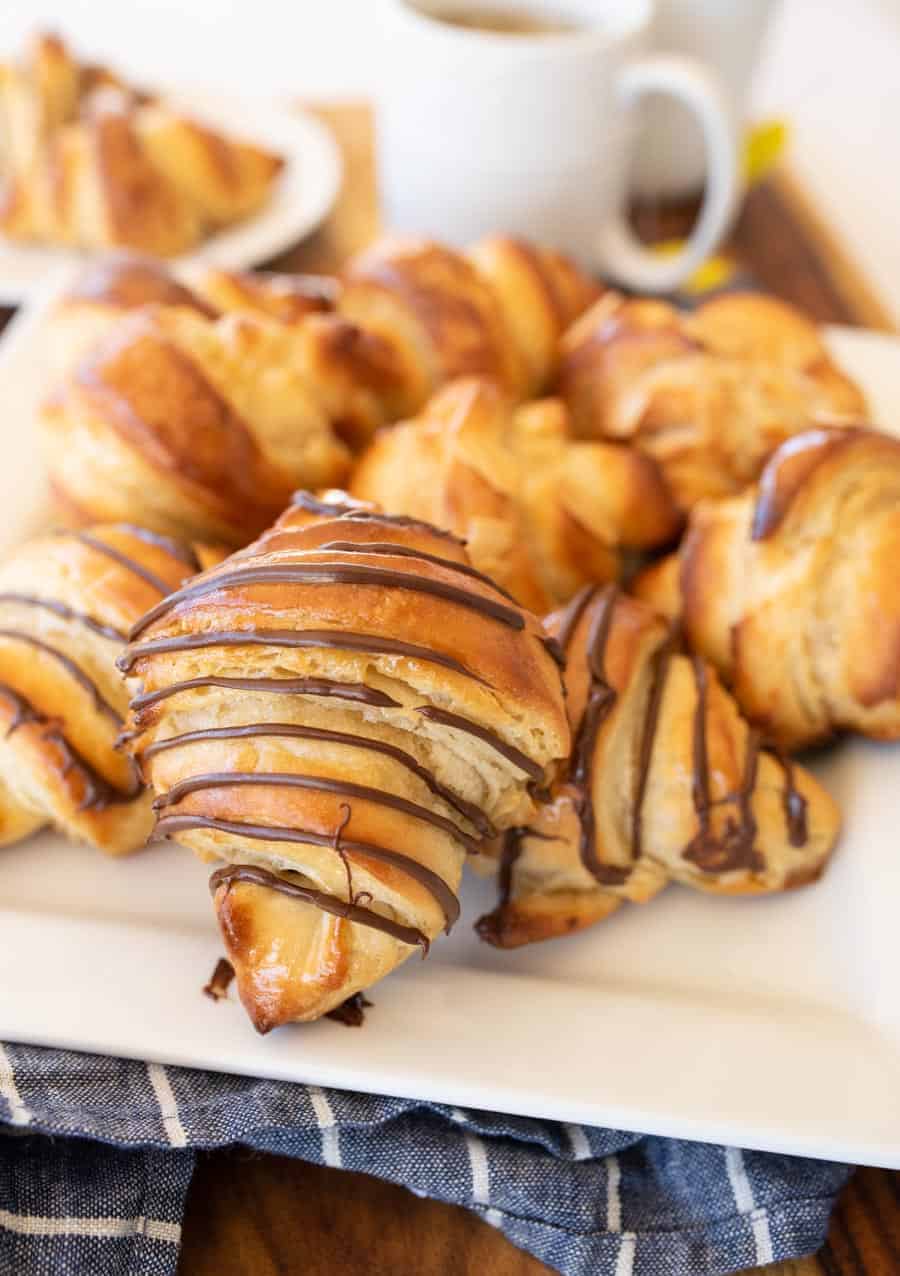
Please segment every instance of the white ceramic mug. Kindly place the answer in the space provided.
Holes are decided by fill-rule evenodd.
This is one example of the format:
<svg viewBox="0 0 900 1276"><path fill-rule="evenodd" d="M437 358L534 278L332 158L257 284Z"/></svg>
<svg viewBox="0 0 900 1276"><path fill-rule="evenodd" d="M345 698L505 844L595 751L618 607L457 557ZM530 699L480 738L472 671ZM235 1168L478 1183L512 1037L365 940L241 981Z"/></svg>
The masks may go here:
<svg viewBox="0 0 900 1276"><path fill-rule="evenodd" d="M525 0L484 0L484 10L522 12L571 27L539 35L503 34L455 25L436 16L477 9L479 0L381 0L383 44L377 126L380 184L386 223L391 230L428 234L460 245L497 230L522 235L566 251L586 266L637 290L664 291L675 287L714 250L729 227L739 198L737 133L717 82L701 64L682 57L647 53L653 9L650 0L560 0L559 4ZM666 94L689 108L702 130L707 154L707 184L703 206L689 240L676 255L663 258L640 245L624 217L633 124L633 107L649 94Z"/></svg>
<svg viewBox="0 0 900 1276"><path fill-rule="evenodd" d="M751 83L776 0L656 0L652 43L660 49L701 60L718 75L726 93L730 112L737 123L743 126L747 115ZM678 197L700 190L707 171L702 137L684 108L651 101L645 104L630 181L631 189L645 197Z"/></svg>

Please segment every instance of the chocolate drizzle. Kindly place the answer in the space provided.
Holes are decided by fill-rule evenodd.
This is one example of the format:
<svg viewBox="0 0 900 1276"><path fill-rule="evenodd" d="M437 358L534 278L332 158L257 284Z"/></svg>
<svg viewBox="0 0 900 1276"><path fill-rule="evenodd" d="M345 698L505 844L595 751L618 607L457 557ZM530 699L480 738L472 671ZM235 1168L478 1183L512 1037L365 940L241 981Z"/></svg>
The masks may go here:
<svg viewBox="0 0 900 1276"><path fill-rule="evenodd" d="M145 761L159 753L172 748L213 739L234 739L269 736L307 739L366 749L382 754L396 761L421 780L429 790L464 817L484 836L493 836L495 831L484 813L474 804L459 797L444 785L412 756L399 747L377 739L345 732L290 723L261 723L238 726L200 729L154 742L143 750L142 756Z"/></svg>
<svg viewBox="0 0 900 1276"><path fill-rule="evenodd" d="M0 604L9 603L43 609L51 612L62 619L80 624L99 636L122 644L128 638L124 632L97 621L86 613L80 612L57 600L16 592L2 592L0 596Z"/></svg>
<svg viewBox="0 0 900 1276"><path fill-rule="evenodd" d="M122 522L115 524L116 528L126 531L140 540L150 545L163 550L172 557L185 564L194 572L198 572L202 569L202 565L193 547L189 544L169 536L135 524Z"/></svg>
<svg viewBox="0 0 900 1276"><path fill-rule="evenodd" d="M292 788L333 794L361 800L392 809L435 827L458 841L467 851L478 852L478 841L465 833L452 821L416 803L382 789L328 777L290 772L237 772L215 772L193 776L177 783L153 802L154 810L162 810L177 804L192 793L211 789L243 786Z"/></svg>
<svg viewBox="0 0 900 1276"><path fill-rule="evenodd" d="M413 547L404 546L394 542L361 542L336 540L327 542L317 546L315 552L319 553L334 552L403 557L424 561L445 569L452 570L476 580L495 590L511 602L515 603L515 599L489 576L469 564L429 553Z"/></svg>
<svg viewBox="0 0 900 1276"><path fill-rule="evenodd" d="M545 841L554 841L559 839L526 826L516 826L505 831L502 842L498 878L498 901L494 910L478 919L473 927L481 940L497 947L503 947L507 920L507 911L511 896L514 867L523 853L525 838L534 838Z"/></svg>
<svg viewBox="0 0 900 1276"><path fill-rule="evenodd" d="M304 677L292 678L245 678L225 676L203 676L182 681L136 696L132 701L132 711L137 713L175 694L201 687L214 687L280 694L309 695L343 699L376 707L401 707L399 703L384 693L361 683L344 683L321 678Z"/></svg>
<svg viewBox="0 0 900 1276"><path fill-rule="evenodd" d="M363 992L357 992L333 1009L327 1012L324 1017L338 1022L348 1027L362 1027L365 1021L365 1010L374 1006L365 996Z"/></svg>
<svg viewBox="0 0 900 1276"><path fill-rule="evenodd" d="M583 587L570 601L559 615L558 629L556 639L563 652L567 652L569 646L575 630L585 610L596 593L597 587L589 584Z"/></svg>
<svg viewBox="0 0 900 1276"><path fill-rule="evenodd" d="M247 690L266 693L323 696L366 704L374 707L403 708L401 704L385 693L360 683L345 683L319 678L242 678L226 676L203 676L179 682L136 696L132 701L132 709L135 714L175 694L201 687L212 687ZM414 706L414 711L430 720L467 733L482 740L533 779L539 781L543 779L543 770L539 764L486 728L466 718L430 705Z"/></svg>
<svg viewBox="0 0 900 1276"><path fill-rule="evenodd" d="M710 764L708 752L708 674L705 662L695 654L692 661L696 691L696 700L693 723L693 758L692 797L699 829L682 853L684 859L705 872L718 873L745 868L755 872L764 869L764 862L755 847L757 828L752 802L757 780L760 737L754 729L748 730L741 783L735 796L724 801L733 801L737 804L738 820L727 817L724 832L719 836L713 831L711 820L713 804L709 783Z"/></svg>
<svg viewBox="0 0 900 1276"><path fill-rule="evenodd" d="M224 832L232 836L266 841L302 844L333 848L334 836L300 828L231 821L191 814L162 816L157 823L157 833L164 838L178 832L202 829ZM343 840L342 845L345 851L391 865L415 880L433 896L444 916L446 933L450 931L459 914L459 903L455 894L439 875L409 856L366 842Z"/></svg>
<svg viewBox="0 0 900 1276"><path fill-rule="evenodd" d="M607 885L621 885L628 877L631 869L604 863L598 858L596 840L596 817L593 801L593 763L600 728L614 707L616 700L616 691L609 682L605 664L606 651L619 592L615 585L610 585L599 594L595 587L576 597L576 605L564 619L565 644L569 644L577 624L590 603L597 597L597 606L591 621L586 644L586 658L590 681L587 699L576 736L569 768L569 778L577 793L575 805L580 825L580 856L584 866L599 883Z"/></svg>
<svg viewBox="0 0 900 1276"><path fill-rule="evenodd" d="M808 803L795 784L793 762L780 750L776 750L776 756L784 771L785 782L782 791L782 803L789 835L790 844L796 848L804 846L809 838L807 813Z"/></svg>
<svg viewBox="0 0 900 1276"><path fill-rule="evenodd" d="M374 635L337 630L249 629L245 630L190 633L167 638L151 639L128 648L117 660L117 667L126 675L142 657L159 653L204 649L209 647L255 645L302 649L324 649L358 651L368 654L395 656L439 665L481 683L485 681L454 658L430 648Z"/></svg>
<svg viewBox="0 0 900 1276"><path fill-rule="evenodd" d="M171 592L171 584L167 582L120 550L108 544L101 539L86 531L63 532L109 558L143 580L163 596Z"/></svg>
<svg viewBox="0 0 900 1276"><path fill-rule="evenodd" d="M228 989L235 976L235 972L229 961L221 957L217 962L209 981L202 989L203 993L213 1001L219 1001L226 998Z"/></svg>
<svg viewBox="0 0 900 1276"><path fill-rule="evenodd" d="M214 871L210 879L210 889L214 895L222 885L228 890L236 882L246 882L276 891L301 900L333 915L380 931L411 946L420 946L424 957L428 953L430 942L426 935L416 928L403 925L371 909L360 906L313 888L302 886L257 866L233 864Z"/></svg>
<svg viewBox="0 0 900 1276"><path fill-rule="evenodd" d="M709 766L707 742L707 671L702 659L695 655L691 656L696 692L696 700L693 718L693 759L691 789L694 809L698 819L698 830L683 852L683 858L702 868L709 868L720 859L720 848L711 828L711 800L709 786Z"/></svg>
<svg viewBox="0 0 900 1276"><path fill-rule="evenodd" d="M664 641L653 655L651 683L647 699L644 723L639 750L637 780L635 788L632 824L631 853L632 863L636 863L642 855L643 809L663 695L671 659L678 645L680 637L677 629L672 628Z"/></svg>
<svg viewBox="0 0 900 1276"><path fill-rule="evenodd" d="M141 793L143 786L135 768L132 766L132 786L127 790L118 790L87 761L64 734L61 720L49 717L39 711L22 694L6 684L0 683L0 695L13 705L14 716L6 731L7 738L23 726L30 724L43 728L44 739L53 741L63 754L64 762L59 774L65 779L74 769L81 775L85 788L85 793L78 810L103 810L111 805L132 801Z"/></svg>
<svg viewBox="0 0 900 1276"><path fill-rule="evenodd" d="M249 585L351 585L401 589L441 598L493 619L514 630L522 631L525 627L524 615L517 609L447 583L427 577L366 565L353 565L338 561L331 562L272 563L243 567L201 578L174 592L148 611L133 627L128 636L132 641L163 615L183 602L194 601L209 594Z"/></svg>
<svg viewBox="0 0 900 1276"><path fill-rule="evenodd" d="M756 787L761 737L755 729L751 728L748 732L745 749L745 760L741 787L738 794L738 808L740 817L739 834L740 843L744 849L744 856L752 867L762 868L763 864L760 856L753 851L757 828L756 822L752 807L752 797Z"/></svg>
<svg viewBox="0 0 900 1276"><path fill-rule="evenodd" d="M510 745L488 729L463 717L431 705L417 707L417 712L429 720L468 733L483 741L533 779L540 782L543 778L543 768L514 746Z"/></svg>
<svg viewBox="0 0 900 1276"><path fill-rule="evenodd" d="M98 686L94 682L77 663L64 653L46 642L21 631L0 627L0 640L5 639L26 644L45 653L62 666L73 680L89 694L96 709L118 725L122 722L121 715L104 697Z"/></svg>
<svg viewBox="0 0 900 1276"><path fill-rule="evenodd" d="M391 515L367 506L364 502L358 502L349 497L346 501L331 502L318 499L306 490L293 493L291 504L312 513L342 519L373 522L380 525L422 530L435 536L452 541L462 546L466 544L465 540L446 529L440 528L423 520L404 515Z"/></svg>

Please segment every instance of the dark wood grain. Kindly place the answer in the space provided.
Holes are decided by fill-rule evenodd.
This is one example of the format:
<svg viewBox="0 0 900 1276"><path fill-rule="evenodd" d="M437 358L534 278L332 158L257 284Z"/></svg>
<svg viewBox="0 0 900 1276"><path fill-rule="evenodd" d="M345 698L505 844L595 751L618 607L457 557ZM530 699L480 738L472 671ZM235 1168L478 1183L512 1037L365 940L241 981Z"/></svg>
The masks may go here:
<svg viewBox="0 0 900 1276"><path fill-rule="evenodd" d="M180 1269L181 1276L347 1276L381 1273L399 1276L483 1276L543 1276L548 1268L508 1243L500 1233L462 1209L419 1198L403 1188L364 1175L320 1167L273 1156L256 1156L241 1149L204 1157L199 1164L189 1198Z"/></svg>
<svg viewBox="0 0 900 1276"><path fill-rule="evenodd" d="M549 1269L511 1246L498 1232L467 1211L420 1199L401 1188L360 1175L234 1150L201 1157L189 1198L180 1276L402 1276L537 1276ZM757 284L799 305L820 321L890 326L876 296L786 176L782 175L751 191L726 249ZM900 1177L884 1171L861 1170L852 1178L834 1214L827 1244L818 1257L770 1267L769 1276L900 1276ZM379 228L375 195L371 114L365 106L319 108L341 143L346 165L344 187L334 214L317 233L277 262L286 269L330 272L375 236ZM684 235L694 211L689 208L644 209L636 213L643 232L653 239Z"/></svg>

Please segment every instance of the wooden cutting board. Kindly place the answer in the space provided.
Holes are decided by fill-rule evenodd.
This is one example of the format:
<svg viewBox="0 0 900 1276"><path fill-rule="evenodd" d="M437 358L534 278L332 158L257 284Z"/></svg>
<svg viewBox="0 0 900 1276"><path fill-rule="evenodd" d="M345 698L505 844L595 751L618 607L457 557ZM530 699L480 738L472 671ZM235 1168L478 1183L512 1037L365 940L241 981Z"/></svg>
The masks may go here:
<svg viewBox="0 0 900 1276"><path fill-rule="evenodd" d="M201 1157L189 1198L180 1269L181 1276L346 1276L371 1273L383 1276L536 1276L550 1269L512 1246L501 1234L465 1210L417 1198L403 1189L369 1177L234 1149ZM870 287L790 177L783 173L751 190L726 249L753 283L799 305L819 320L893 330L889 317ZM853 1177L835 1211L827 1244L817 1258L769 1267L767 1276L897 1276L900 1272L900 1175L864 1169ZM317 113L331 126L344 152L345 184L331 217L314 235L273 264L283 269L331 273L379 232L371 111L364 104L319 107ZM649 240L683 236L693 214L691 208L635 210L638 226Z"/></svg>

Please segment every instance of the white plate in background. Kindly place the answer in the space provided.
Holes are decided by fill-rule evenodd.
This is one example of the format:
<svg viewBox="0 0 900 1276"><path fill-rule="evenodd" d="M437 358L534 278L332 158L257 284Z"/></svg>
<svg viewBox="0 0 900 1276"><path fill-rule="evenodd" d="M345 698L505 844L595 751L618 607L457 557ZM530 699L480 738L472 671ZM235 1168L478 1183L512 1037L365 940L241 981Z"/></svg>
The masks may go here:
<svg viewBox="0 0 900 1276"><path fill-rule="evenodd" d="M117 862L48 833L0 852L0 1037L248 1074L430 1099L460 1105L900 1168L900 851L900 747L852 740L819 755L813 767L840 802L846 824L833 864L816 886L768 899L714 898L674 886L645 907L630 906L580 935L505 954L478 943L470 924L494 902L494 884L471 880L462 894L463 914L452 937L435 943L427 963L414 958L370 992L374 1004L361 1031L325 1021L257 1037L235 997L216 1005L200 994L221 950L207 890L208 868L174 845L158 846ZM44 491L29 421L42 384L39 313L18 320L0 347L0 505L3 543L19 538L43 517ZM877 334L833 328L828 345L871 395L876 422L900 427L900 342Z"/></svg>
<svg viewBox="0 0 900 1276"><path fill-rule="evenodd" d="M325 217L333 205L340 187L342 166L339 150L327 126L306 112L260 102L248 102L203 92L178 91L165 94L165 100L213 127L280 153L286 160L286 167L275 183L270 199L255 215L206 239L191 253L167 260L178 269L212 265L238 270L261 264L303 240ZM91 255L71 248L26 244L0 237L0 304L17 305L34 297L60 267L79 263Z"/></svg>

